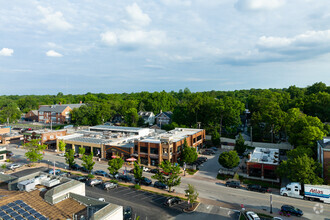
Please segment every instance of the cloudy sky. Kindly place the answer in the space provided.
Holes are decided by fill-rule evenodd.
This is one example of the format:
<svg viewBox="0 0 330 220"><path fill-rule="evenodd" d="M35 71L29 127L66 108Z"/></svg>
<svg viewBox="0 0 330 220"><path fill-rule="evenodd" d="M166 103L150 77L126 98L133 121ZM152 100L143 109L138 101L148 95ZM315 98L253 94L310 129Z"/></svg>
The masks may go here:
<svg viewBox="0 0 330 220"><path fill-rule="evenodd" d="M330 85L330 5L328 1L322 0L159 0L130 1L126 0L74 0L70 1L58 0L54 1L48 0L39 1L35 0L0 0L0 67L1 81L0 94L56 94L60 92L67 94L83 94L89 92L102 92L107 93L145 91L177 91L186 87L193 91L226 90L257 88L283 88L292 85L303 87L321 81Z"/></svg>

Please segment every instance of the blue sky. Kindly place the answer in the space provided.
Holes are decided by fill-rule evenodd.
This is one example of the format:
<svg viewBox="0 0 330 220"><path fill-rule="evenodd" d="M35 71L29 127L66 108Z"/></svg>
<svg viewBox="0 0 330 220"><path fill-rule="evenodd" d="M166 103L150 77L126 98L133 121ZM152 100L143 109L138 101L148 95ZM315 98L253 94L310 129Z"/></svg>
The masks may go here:
<svg viewBox="0 0 330 220"><path fill-rule="evenodd" d="M303 87L321 81L330 85L330 5L327 1L317 0L149 0L140 1L112 0L74 0L70 1L0 0L0 67L1 81L0 94L56 94L60 92L67 94L83 94L89 92L113 93L147 91L177 91L186 87L193 91L226 90L257 88L283 88L292 85Z"/></svg>

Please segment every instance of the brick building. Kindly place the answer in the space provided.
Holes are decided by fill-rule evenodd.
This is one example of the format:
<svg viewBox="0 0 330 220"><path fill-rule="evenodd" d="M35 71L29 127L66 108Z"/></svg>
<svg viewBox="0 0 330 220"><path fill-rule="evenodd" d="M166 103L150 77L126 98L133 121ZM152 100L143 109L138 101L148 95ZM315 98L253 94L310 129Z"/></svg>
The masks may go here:
<svg viewBox="0 0 330 220"><path fill-rule="evenodd" d="M62 137L67 135L67 130L64 129L60 130L50 130L44 129L46 130L25 131L27 132L23 133L24 139L24 143L26 143L30 141L32 139L41 139L41 144L43 144L47 145L47 149L56 149L56 141L58 137Z"/></svg>
<svg viewBox="0 0 330 220"><path fill-rule="evenodd" d="M324 139L317 142L317 146L318 160L321 164L322 170L322 176L327 184L330 184L330 137L325 137Z"/></svg>
<svg viewBox="0 0 330 220"><path fill-rule="evenodd" d="M58 105L42 105L39 107L38 114L38 122L59 124L70 123L71 119L71 117L70 113L73 109L78 108L85 104L82 103L78 104L63 104L63 106L60 102Z"/></svg>
<svg viewBox="0 0 330 220"><path fill-rule="evenodd" d="M38 110L33 110L29 111L26 115L25 113L25 120L27 121L31 121L38 122L39 117L38 116Z"/></svg>

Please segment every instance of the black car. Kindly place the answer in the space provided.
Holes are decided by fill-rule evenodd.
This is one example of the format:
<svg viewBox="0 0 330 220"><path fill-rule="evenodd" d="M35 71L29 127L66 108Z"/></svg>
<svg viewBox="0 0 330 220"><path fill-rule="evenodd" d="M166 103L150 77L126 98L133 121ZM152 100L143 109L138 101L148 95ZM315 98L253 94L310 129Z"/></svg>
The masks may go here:
<svg viewBox="0 0 330 220"><path fill-rule="evenodd" d="M251 191L255 191L264 193L269 192L269 191L268 187L263 187L259 185L248 184L248 185L247 189Z"/></svg>
<svg viewBox="0 0 330 220"><path fill-rule="evenodd" d="M89 172L85 167L81 167L80 169L82 172L89 173Z"/></svg>
<svg viewBox="0 0 330 220"><path fill-rule="evenodd" d="M152 169L151 168L150 173L155 173L155 174L159 172L159 169Z"/></svg>
<svg viewBox="0 0 330 220"><path fill-rule="evenodd" d="M171 197L167 199L164 203L164 205L169 206L171 206L175 204L179 204L183 201L179 198L177 197Z"/></svg>
<svg viewBox="0 0 330 220"><path fill-rule="evenodd" d="M72 170L81 170L82 167L80 165L76 164L73 165L69 168Z"/></svg>
<svg viewBox="0 0 330 220"><path fill-rule="evenodd" d="M212 155L212 152L208 151L204 151L203 150L202 155Z"/></svg>
<svg viewBox="0 0 330 220"><path fill-rule="evenodd" d="M210 152L211 154L215 154L215 151L211 149L205 149L204 152Z"/></svg>
<svg viewBox="0 0 330 220"><path fill-rule="evenodd" d="M157 181L154 183L154 187L162 189L166 189L169 187L167 185L159 181Z"/></svg>
<svg viewBox="0 0 330 220"><path fill-rule="evenodd" d="M208 160L207 157L199 157L198 156L197 161L201 161L206 162Z"/></svg>
<svg viewBox="0 0 330 220"><path fill-rule="evenodd" d="M127 220L131 220L132 218L132 207L128 206L124 208L123 211L123 216L124 218L122 219Z"/></svg>
<svg viewBox="0 0 330 220"><path fill-rule="evenodd" d="M290 205L283 205L281 208L281 212L286 213L290 213L291 215L295 215L299 217L303 215L303 211Z"/></svg>
<svg viewBox="0 0 330 220"><path fill-rule="evenodd" d="M132 177L127 175L119 175L118 179L123 181L126 182L131 182L132 181Z"/></svg>
<svg viewBox="0 0 330 220"><path fill-rule="evenodd" d="M83 176L76 176L72 177L72 179L82 182L85 182L89 179L87 177Z"/></svg>
<svg viewBox="0 0 330 220"><path fill-rule="evenodd" d="M229 180L231 181L227 181L225 184L226 188L227 187L239 188L240 187L240 183L241 182L237 181Z"/></svg>
<svg viewBox="0 0 330 220"><path fill-rule="evenodd" d="M136 179L135 180L136 183L140 182L140 184L147 185L148 186L152 184L152 181L149 179L145 177L141 177L143 178L139 181L140 180Z"/></svg>

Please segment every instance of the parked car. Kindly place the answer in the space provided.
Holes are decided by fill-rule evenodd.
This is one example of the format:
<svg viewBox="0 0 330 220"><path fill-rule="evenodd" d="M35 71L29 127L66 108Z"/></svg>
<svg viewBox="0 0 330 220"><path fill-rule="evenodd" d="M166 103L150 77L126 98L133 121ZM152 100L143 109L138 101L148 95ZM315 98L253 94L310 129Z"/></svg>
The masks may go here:
<svg viewBox="0 0 330 220"><path fill-rule="evenodd" d="M118 185L119 184L110 182L106 182L104 183L103 183L102 187L104 188L102 189L108 190L113 189L118 187Z"/></svg>
<svg viewBox="0 0 330 220"><path fill-rule="evenodd" d="M217 151L219 149L216 147L211 147L210 149L214 151Z"/></svg>
<svg viewBox="0 0 330 220"><path fill-rule="evenodd" d="M154 173L155 174L159 172L159 169L152 169L151 168L150 173Z"/></svg>
<svg viewBox="0 0 330 220"><path fill-rule="evenodd" d="M127 220L132 220L132 207L128 206L124 208L123 211L123 216L124 218L122 219Z"/></svg>
<svg viewBox="0 0 330 220"><path fill-rule="evenodd" d="M73 165L69 168L72 170L81 170L82 167L80 165L76 164Z"/></svg>
<svg viewBox="0 0 330 220"><path fill-rule="evenodd" d="M247 211L249 212L246 212L246 215L249 220L260 220L260 217L255 213L251 211Z"/></svg>
<svg viewBox="0 0 330 220"><path fill-rule="evenodd" d="M125 182L131 182L132 181L132 177L127 175L119 175L118 178L119 179Z"/></svg>
<svg viewBox="0 0 330 220"><path fill-rule="evenodd" d="M207 157L199 157L196 159L202 161L206 162L208 160Z"/></svg>
<svg viewBox="0 0 330 220"><path fill-rule="evenodd" d="M109 176L105 171L101 170L97 170L93 173L96 175L99 175L104 177L108 177Z"/></svg>
<svg viewBox="0 0 330 220"><path fill-rule="evenodd" d="M129 169L129 173L133 174L134 172L134 168L130 170Z"/></svg>
<svg viewBox="0 0 330 220"><path fill-rule="evenodd" d="M14 163L12 164L10 164L7 168L11 170L14 170L20 167L22 167L22 164Z"/></svg>
<svg viewBox="0 0 330 220"><path fill-rule="evenodd" d="M71 173L70 172L62 172L58 175L63 177L67 177L71 176Z"/></svg>
<svg viewBox="0 0 330 220"><path fill-rule="evenodd" d="M209 151L204 151L203 150L202 155L211 155L213 154Z"/></svg>
<svg viewBox="0 0 330 220"><path fill-rule="evenodd" d="M165 184L159 181L157 181L154 183L154 187L162 189L168 189L168 186Z"/></svg>
<svg viewBox="0 0 330 220"><path fill-rule="evenodd" d="M86 181L87 185L94 187L95 185L102 184L103 180L102 182L102 179L96 178L97 179L92 179L87 181L87 183Z"/></svg>
<svg viewBox="0 0 330 220"><path fill-rule="evenodd" d="M57 154L57 156L64 157L65 155L65 153L61 153Z"/></svg>
<svg viewBox="0 0 330 220"><path fill-rule="evenodd" d="M111 178L115 178L118 179L119 175L118 173L114 175L110 174L107 175Z"/></svg>
<svg viewBox="0 0 330 220"><path fill-rule="evenodd" d="M89 179L85 176L74 176L72 179L82 182L85 182Z"/></svg>
<svg viewBox="0 0 330 220"><path fill-rule="evenodd" d="M145 177L141 177L143 178L139 181L138 179L135 179L135 183L141 182L140 183L140 184L147 185L148 186L152 184L152 181L149 179Z"/></svg>
<svg viewBox="0 0 330 220"><path fill-rule="evenodd" d="M147 167L143 167L143 171L146 172L150 172L151 169Z"/></svg>
<svg viewBox="0 0 330 220"><path fill-rule="evenodd" d="M226 182L225 185L227 187L239 188L240 186L240 182L238 181L232 180L230 180Z"/></svg>
<svg viewBox="0 0 330 220"><path fill-rule="evenodd" d="M295 215L299 217L303 215L303 211L299 209L294 207L295 206L287 205L283 205L281 208L281 212L286 213L290 213L291 215Z"/></svg>
<svg viewBox="0 0 330 220"><path fill-rule="evenodd" d="M6 153L6 157L9 157L7 158L14 156L14 155L11 151L7 151Z"/></svg>
<svg viewBox="0 0 330 220"><path fill-rule="evenodd" d="M75 153L74 156L74 158L79 158L79 153Z"/></svg>
<svg viewBox="0 0 330 220"><path fill-rule="evenodd" d="M255 191L264 193L269 192L269 191L268 187L263 187L260 185L258 185L248 184L247 189L251 191Z"/></svg>
<svg viewBox="0 0 330 220"><path fill-rule="evenodd" d="M62 170L57 169L55 170L55 174L54 174L54 170L52 169L47 172L52 175L60 175L61 171Z"/></svg>
<svg viewBox="0 0 330 220"><path fill-rule="evenodd" d="M163 171L159 171L162 173L167 176L171 175L169 173L162 170Z"/></svg>
<svg viewBox="0 0 330 220"><path fill-rule="evenodd" d="M167 199L164 203L164 205L169 206L171 206L175 204L179 204L183 201L179 198L177 197L171 197Z"/></svg>
<svg viewBox="0 0 330 220"><path fill-rule="evenodd" d="M81 169L80 169L82 172L89 173L89 172L85 167L81 167Z"/></svg>
<svg viewBox="0 0 330 220"><path fill-rule="evenodd" d="M215 151L211 149L205 149L204 152L210 152L211 154L215 154Z"/></svg>

